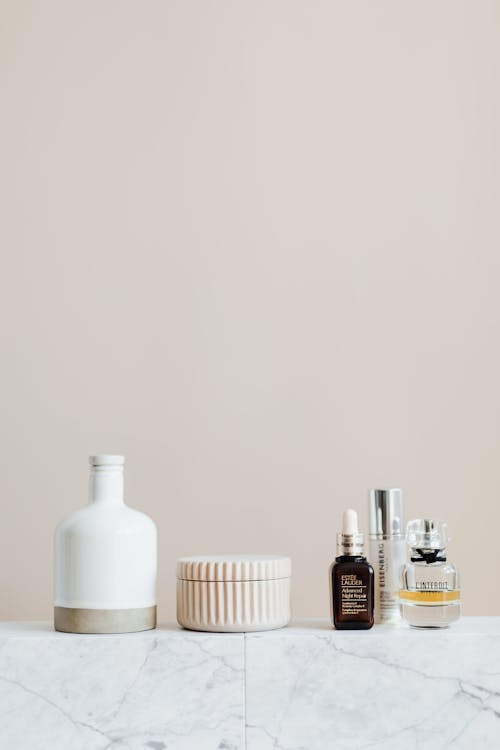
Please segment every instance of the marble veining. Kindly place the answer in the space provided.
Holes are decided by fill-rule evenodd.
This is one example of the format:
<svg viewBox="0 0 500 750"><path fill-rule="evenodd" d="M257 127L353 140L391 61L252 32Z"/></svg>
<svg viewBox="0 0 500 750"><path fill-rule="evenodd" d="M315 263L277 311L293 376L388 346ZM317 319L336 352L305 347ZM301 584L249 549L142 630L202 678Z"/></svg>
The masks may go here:
<svg viewBox="0 0 500 750"><path fill-rule="evenodd" d="M191 750L204 748L216 750L239 750L244 747L244 697L243 636L192 635L179 632L157 630L154 635L114 636L71 636L68 640L61 636L2 639L0 634L0 750L70 750L139 750Z"/></svg>
<svg viewBox="0 0 500 750"><path fill-rule="evenodd" d="M287 637L272 640L257 634L247 637L247 750L363 750L397 750L401 748L437 750L444 748L470 749L476 742L482 750L498 750L500 746L500 623L497 617L498 633L467 633L459 630L431 631L373 629L368 637L350 635L346 638L342 632L313 631L292 633Z"/></svg>
<svg viewBox="0 0 500 750"><path fill-rule="evenodd" d="M170 626L131 635L83 636L54 633L48 625L0 623L0 750L280 750L440 750L446 748L500 750L500 618L466 618L447 631L422 631L382 626L363 633L333 631L326 621L306 621L282 630L247 634L198 634Z"/></svg>

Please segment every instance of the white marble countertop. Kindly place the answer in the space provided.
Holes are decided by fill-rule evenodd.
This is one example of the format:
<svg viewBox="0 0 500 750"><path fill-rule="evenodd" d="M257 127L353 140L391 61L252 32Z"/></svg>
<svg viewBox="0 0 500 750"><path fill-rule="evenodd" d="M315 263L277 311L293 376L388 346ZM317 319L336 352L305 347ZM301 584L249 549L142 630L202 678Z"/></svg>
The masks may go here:
<svg viewBox="0 0 500 750"><path fill-rule="evenodd" d="M208 633L185 630L175 623L160 623L155 630L129 634L87 635L55 632L52 623L48 621L0 621L0 639L4 638L30 636L39 638L48 637L66 640L85 638L93 639L110 638L152 638L178 636L184 637L205 638L209 635L218 638L281 638L289 636L325 636L342 639L349 637L364 639L377 636L397 637L406 636L413 638L471 634L475 635L500 634L500 617L463 617L449 628L435 629L420 629L408 627L402 623L398 625L375 625L372 629L364 631L355 630L337 631L333 628L329 620L320 618L296 619L287 627L275 630L242 634L236 633Z"/></svg>
<svg viewBox="0 0 500 750"><path fill-rule="evenodd" d="M444 748L494 750L500 749L500 617L464 618L446 630L417 630L406 627L376 626L368 631L334 631L327 620L304 620L282 630L243 634L195 633L169 624L144 633L117 635L71 635L54 632L50 623L28 622L0 622L0 750L209 750L398 750L402 748L436 750Z"/></svg>

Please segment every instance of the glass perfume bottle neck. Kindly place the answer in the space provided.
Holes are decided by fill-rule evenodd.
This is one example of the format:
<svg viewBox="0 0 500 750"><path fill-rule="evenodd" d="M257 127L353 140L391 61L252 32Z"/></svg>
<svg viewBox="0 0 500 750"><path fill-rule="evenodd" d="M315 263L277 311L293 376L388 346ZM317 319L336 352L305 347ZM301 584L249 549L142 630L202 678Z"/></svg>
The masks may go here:
<svg viewBox="0 0 500 750"><path fill-rule="evenodd" d="M411 562L423 564L431 564L445 562L447 558L445 548L439 549L411 548Z"/></svg>

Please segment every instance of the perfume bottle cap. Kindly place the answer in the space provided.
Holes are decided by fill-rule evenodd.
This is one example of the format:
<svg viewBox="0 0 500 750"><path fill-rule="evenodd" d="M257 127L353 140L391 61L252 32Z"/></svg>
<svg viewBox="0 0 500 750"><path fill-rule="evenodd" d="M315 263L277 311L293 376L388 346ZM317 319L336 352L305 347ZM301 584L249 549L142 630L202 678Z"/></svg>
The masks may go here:
<svg viewBox="0 0 500 750"><path fill-rule="evenodd" d="M390 488L386 489L371 489L369 492L369 534L386 537L403 535L403 491L399 488Z"/></svg>
<svg viewBox="0 0 500 750"><path fill-rule="evenodd" d="M447 523L445 521L429 519L413 519L407 523L406 538L407 542L410 547L416 549L438 550L445 549L450 539Z"/></svg>
<svg viewBox="0 0 500 750"><path fill-rule="evenodd" d="M357 512L352 509L346 509L343 514L343 530L337 534L337 556L361 556L364 552L364 540L363 535L358 528L358 519Z"/></svg>

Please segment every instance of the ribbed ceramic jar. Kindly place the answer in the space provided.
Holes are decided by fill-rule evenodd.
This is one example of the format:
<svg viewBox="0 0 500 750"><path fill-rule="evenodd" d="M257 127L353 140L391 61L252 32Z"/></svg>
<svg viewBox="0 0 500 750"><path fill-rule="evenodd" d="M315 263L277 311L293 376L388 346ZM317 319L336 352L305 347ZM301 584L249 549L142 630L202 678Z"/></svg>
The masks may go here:
<svg viewBox="0 0 500 750"><path fill-rule="evenodd" d="M291 561L289 557L264 555L222 555L218 556L201 556L180 558L177 563L177 619L179 624L187 629L214 632L242 632L268 630L284 627L290 621L290 597Z"/></svg>

